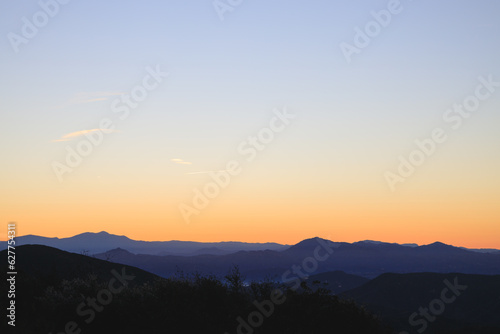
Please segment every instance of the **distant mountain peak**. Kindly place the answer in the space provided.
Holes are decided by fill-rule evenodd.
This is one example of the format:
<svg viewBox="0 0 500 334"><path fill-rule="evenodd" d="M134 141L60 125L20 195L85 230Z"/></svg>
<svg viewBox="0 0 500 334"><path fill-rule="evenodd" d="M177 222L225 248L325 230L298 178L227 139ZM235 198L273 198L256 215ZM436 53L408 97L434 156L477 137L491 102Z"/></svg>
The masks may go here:
<svg viewBox="0 0 500 334"><path fill-rule="evenodd" d="M314 250L317 246L324 245L331 245L332 248L337 248L339 247L339 243L335 243L329 240L318 237L312 237L314 238L305 239L285 250L285 252L306 251L310 251Z"/></svg>
<svg viewBox="0 0 500 334"><path fill-rule="evenodd" d="M319 242L326 242L330 243L332 241L318 237L312 237L314 238L305 239L296 244L295 246L299 245L316 244Z"/></svg>
<svg viewBox="0 0 500 334"><path fill-rule="evenodd" d="M105 231L102 231L98 232L86 232L79 234L69 238L88 238L113 239L123 239L132 240L126 236L122 235L117 235L109 233Z"/></svg>
<svg viewBox="0 0 500 334"><path fill-rule="evenodd" d="M435 242L428 245L425 246L441 247L454 247L438 241Z"/></svg>
<svg viewBox="0 0 500 334"><path fill-rule="evenodd" d="M440 242L436 241L436 242L427 245L423 245L416 248L418 249L430 251L447 251L454 252L458 251L458 252L463 251L465 251L457 247Z"/></svg>
<svg viewBox="0 0 500 334"><path fill-rule="evenodd" d="M313 241L317 242L319 240L331 242L330 240L322 238L315 236L317 237L314 237L302 240L301 242L308 241Z"/></svg>

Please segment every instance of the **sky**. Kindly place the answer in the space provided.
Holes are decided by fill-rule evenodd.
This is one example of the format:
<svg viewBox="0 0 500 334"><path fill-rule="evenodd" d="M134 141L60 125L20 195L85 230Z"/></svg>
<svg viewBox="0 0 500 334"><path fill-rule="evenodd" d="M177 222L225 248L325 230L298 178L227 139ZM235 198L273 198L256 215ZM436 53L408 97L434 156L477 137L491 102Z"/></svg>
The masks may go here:
<svg viewBox="0 0 500 334"><path fill-rule="evenodd" d="M140 240L165 240L275 242L292 244L314 236L349 242L368 239L390 242L427 244L437 241L465 247L500 248L500 114L500 43L499 1L493 0L410 0L370 1L222 0L118 1L74 0L0 1L0 157L0 220L6 223L0 238L7 239L7 222L17 222L17 235L35 234L51 237L67 237L85 232L105 231Z"/></svg>

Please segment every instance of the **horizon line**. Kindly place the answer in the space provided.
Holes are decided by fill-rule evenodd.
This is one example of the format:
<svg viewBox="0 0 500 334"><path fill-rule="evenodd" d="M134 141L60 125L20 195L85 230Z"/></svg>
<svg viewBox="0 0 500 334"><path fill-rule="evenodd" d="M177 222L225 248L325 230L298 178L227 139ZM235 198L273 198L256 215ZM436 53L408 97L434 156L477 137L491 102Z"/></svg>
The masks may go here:
<svg viewBox="0 0 500 334"><path fill-rule="evenodd" d="M252 242L232 240L224 241L204 241L182 240L175 239L167 240L140 240L131 238L126 235L122 235L110 233L104 230L97 232L86 231L67 237L54 237L32 234L18 235L16 238L27 236L33 236L60 240L75 237L84 234L96 234L105 233L109 235L120 237L125 237L133 241L154 242L168 242L175 241L182 242L205 243L211 244L220 243L229 243L233 242L247 244L275 244L285 246L293 246L303 241L318 238L336 243L343 243L352 244L362 242L367 242L389 244L394 244L402 246L411 247L410 245L417 245L413 247L418 247L430 245L437 243L442 243L442 244L458 248L485 250L496 250L500 251L500 249L487 247L485 248L471 248L463 246L457 246L452 244L448 244L440 241L435 241L428 244L419 244L415 242L407 242L401 243L367 239L350 242L344 241L335 241L317 236L302 239L296 243L292 244L285 244L273 241L261 242ZM0 242L7 242L8 240L0 240Z"/></svg>

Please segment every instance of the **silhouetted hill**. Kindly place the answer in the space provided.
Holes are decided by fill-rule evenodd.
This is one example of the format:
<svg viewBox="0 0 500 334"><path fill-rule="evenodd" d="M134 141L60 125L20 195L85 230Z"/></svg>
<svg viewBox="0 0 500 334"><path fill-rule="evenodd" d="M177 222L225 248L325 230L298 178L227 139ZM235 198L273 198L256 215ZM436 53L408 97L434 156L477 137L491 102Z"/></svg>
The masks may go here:
<svg viewBox="0 0 500 334"><path fill-rule="evenodd" d="M50 329L58 333L64 328L46 328L42 331L35 326L48 320L41 318L42 312L50 312L56 308L57 312L50 313L52 317L57 318L58 313L68 314L65 321L69 321L76 316L76 307L88 297L95 297L98 292L104 289L120 289L123 285L132 288L162 279L153 274L137 268L64 251L51 247L39 245L25 245L15 247L16 271L15 282L16 324L15 333L48 333ZM0 283L0 288L6 295L9 290L7 280L3 279ZM4 272L8 271L6 267L7 261L7 250L2 250L0 254L0 258L5 259ZM1 305L2 309L7 310L7 298L2 298ZM2 333L7 333L7 321L2 321ZM112 288L109 287L112 282ZM9 330L13 329L9 326Z"/></svg>
<svg viewBox="0 0 500 334"><path fill-rule="evenodd" d="M500 333L500 276L476 275L453 273L444 274L436 273L424 273L398 274L389 273L383 274L361 286L341 294L344 297L351 298L388 321L396 329L415 333L419 330L426 333L450 333L455 330L466 330L462 333ZM419 315L421 307L430 310L429 320L435 318L433 321L427 320L424 315ZM433 247L443 247L443 245L433 245ZM431 313L434 309L436 314Z"/></svg>
<svg viewBox="0 0 500 334"><path fill-rule="evenodd" d="M39 281L47 280L54 284L64 279L68 280L76 278L85 277L89 275L95 275L98 280L109 280L111 276L111 270L121 271L122 267L128 272L133 272L135 276L134 283L141 284L158 278L158 276L144 270L126 265L105 261L100 259L64 251L51 247L39 245L26 245L16 247L16 265L17 271L26 277L35 278ZM7 258L7 251L4 250L0 252L0 258ZM123 249L118 251L131 254Z"/></svg>

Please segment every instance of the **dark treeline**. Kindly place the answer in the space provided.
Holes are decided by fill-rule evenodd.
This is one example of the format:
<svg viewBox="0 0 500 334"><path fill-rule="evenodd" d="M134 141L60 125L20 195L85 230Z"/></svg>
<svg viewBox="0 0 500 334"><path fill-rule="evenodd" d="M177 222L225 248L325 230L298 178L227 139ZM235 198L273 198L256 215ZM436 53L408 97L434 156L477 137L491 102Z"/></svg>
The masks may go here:
<svg viewBox="0 0 500 334"><path fill-rule="evenodd" d="M18 282L24 291L18 298L16 333L76 333L230 333L288 333L339 333L392 333L378 319L352 302L340 299L323 289L312 289L304 283L300 289L294 290L281 284L269 281L244 284L244 280L236 267L223 278L197 274L188 276L179 274L169 279L156 278L147 282L137 282L130 277L105 280L94 274L88 274L81 278L61 279L46 277L42 280L30 275Z"/></svg>

